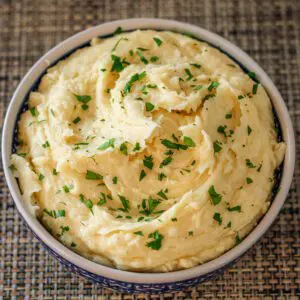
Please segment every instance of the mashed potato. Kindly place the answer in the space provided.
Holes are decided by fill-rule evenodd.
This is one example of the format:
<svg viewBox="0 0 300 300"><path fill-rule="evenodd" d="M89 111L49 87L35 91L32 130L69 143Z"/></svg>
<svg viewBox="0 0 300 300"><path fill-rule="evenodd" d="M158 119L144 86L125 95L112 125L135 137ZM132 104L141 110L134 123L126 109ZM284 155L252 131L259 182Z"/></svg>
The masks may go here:
<svg viewBox="0 0 300 300"><path fill-rule="evenodd" d="M204 43L180 34L147 30L121 34L110 38L93 40L90 46L80 49L47 71L36 90L29 95L29 109L22 114L18 125L20 146L11 159L11 168L18 179L22 193L31 210L54 236L78 253L95 261L125 270L163 272L192 267L217 257L243 239L269 207L275 169L283 160L285 145L278 142L269 97L253 73L244 73L238 65L218 50Z"/></svg>

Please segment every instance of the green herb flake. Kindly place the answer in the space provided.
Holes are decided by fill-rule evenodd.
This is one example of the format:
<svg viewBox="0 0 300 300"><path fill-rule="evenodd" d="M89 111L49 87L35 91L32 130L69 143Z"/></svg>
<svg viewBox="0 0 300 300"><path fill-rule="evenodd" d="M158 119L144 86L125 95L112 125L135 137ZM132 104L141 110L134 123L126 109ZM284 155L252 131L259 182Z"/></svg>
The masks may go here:
<svg viewBox="0 0 300 300"><path fill-rule="evenodd" d="M129 212L130 208L130 201L124 197L125 196L118 195L121 202L123 206L123 208L120 208L118 209L124 212Z"/></svg>
<svg viewBox="0 0 300 300"><path fill-rule="evenodd" d="M247 130L248 136L251 134L252 130L253 129L249 126L247 126Z"/></svg>
<svg viewBox="0 0 300 300"><path fill-rule="evenodd" d="M150 59L151 62L155 62L160 58L156 56L152 56Z"/></svg>
<svg viewBox="0 0 300 300"><path fill-rule="evenodd" d="M254 96L257 92L258 86L260 84L256 83L253 85L252 92L252 93Z"/></svg>
<svg viewBox="0 0 300 300"><path fill-rule="evenodd" d="M248 168L256 168L256 166L249 160L251 159L245 159L246 164Z"/></svg>
<svg viewBox="0 0 300 300"><path fill-rule="evenodd" d="M213 204L216 205L220 203L222 199L222 198L221 194L218 194L215 189L213 185L209 188L208 192L211 198Z"/></svg>
<svg viewBox="0 0 300 300"><path fill-rule="evenodd" d="M124 88L124 95L126 95L130 92L132 87L135 82L140 80L144 78L146 76L146 72L145 71L139 74L138 73L134 74L126 84Z"/></svg>
<svg viewBox="0 0 300 300"><path fill-rule="evenodd" d="M128 39L123 37L121 37L116 43L114 47L112 48L111 52L114 52L122 40L123 41L128 41Z"/></svg>
<svg viewBox="0 0 300 300"><path fill-rule="evenodd" d="M189 236L193 236L194 234L194 232L193 231L189 231L188 234Z"/></svg>
<svg viewBox="0 0 300 300"><path fill-rule="evenodd" d="M152 170L153 166L154 166L153 159L152 155L148 156L144 156L144 158L143 162L144 166L151 170Z"/></svg>
<svg viewBox="0 0 300 300"><path fill-rule="evenodd" d="M153 39L158 46L162 46L161 45L163 42L158 38L154 37Z"/></svg>
<svg viewBox="0 0 300 300"><path fill-rule="evenodd" d="M163 173L162 172L158 174L158 180L161 181L165 178L167 178L167 176Z"/></svg>
<svg viewBox="0 0 300 300"><path fill-rule="evenodd" d="M235 212L241 212L241 206L237 205L239 206L229 207L226 209L231 212L237 211Z"/></svg>
<svg viewBox="0 0 300 300"><path fill-rule="evenodd" d="M89 199L85 199L84 195L82 194L78 195L80 196L80 201L90 210L92 214L94 214L93 209L93 202Z"/></svg>
<svg viewBox="0 0 300 300"><path fill-rule="evenodd" d="M196 68L200 69L201 67L201 65L200 64L192 63L190 65L195 67Z"/></svg>
<svg viewBox="0 0 300 300"><path fill-rule="evenodd" d="M194 76L192 75L189 69L186 69L184 70L187 76L187 81L191 80Z"/></svg>
<svg viewBox="0 0 300 300"><path fill-rule="evenodd" d="M242 241L242 240L239 235L239 233L236 234L236 240L235 238L236 244L236 245L240 244Z"/></svg>
<svg viewBox="0 0 300 300"><path fill-rule="evenodd" d="M60 237L62 237L64 233L70 230L70 227L68 226L60 226L61 230L61 232L57 235Z"/></svg>
<svg viewBox="0 0 300 300"><path fill-rule="evenodd" d="M31 108L29 110L32 116L35 117L38 115L38 112L35 107Z"/></svg>
<svg viewBox="0 0 300 300"><path fill-rule="evenodd" d="M243 95L239 95L238 98L240 100L244 98L244 96Z"/></svg>
<svg viewBox="0 0 300 300"><path fill-rule="evenodd" d="M232 113L229 113L225 115L226 120L227 119L231 119L232 117Z"/></svg>
<svg viewBox="0 0 300 300"><path fill-rule="evenodd" d="M246 180L247 184L249 184L253 183L253 180L249 177L247 177Z"/></svg>
<svg viewBox="0 0 300 300"><path fill-rule="evenodd" d="M168 198L166 194L163 190L160 190L157 194L157 195L166 200L168 200Z"/></svg>
<svg viewBox="0 0 300 300"><path fill-rule="evenodd" d="M49 148L50 146L49 142L47 140L43 145L42 143L42 147L45 148Z"/></svg>
<svg viewBox="0 0 300 300"><path fill-rule="evenodd" d="M105 142L96 149L101 150L105 150L111 147L112 148L114 148L114 145L115 139L113 138Z"/></svg>
<svg viewBox="0 0 300 300"><path fill-rule="evenodd" d="M65 217L66 213L65 214L65 210L60 210L54 211L56 210L50 210L44 209L43 212L48 215L51 216L51 217L57 219L55 218Z"/></svg>
<svg viewBox="0 0 300 300"><path fill-rule="evenodd" d="M146 243L146 246L152 249L153 250L159 250L161 248L162 244L162 240L164 239L163 235L159 233L160 232L156 230L155 232L149 234L148 237L154 239L151 241Z"/></svg>
<svg viewBox="0 0 300 300"><path fill-rule="evenodd" d="M172 218L171 220L172 222L176 222L177 220L176 216L175 218Z"/></svg>
<svg viewBox="0 0 300 300"><path fill-rule="evenodd" d="M174 159L170 156L169 156L165 158L161 163L159 167L162 168L165 166L169 165L172 161Z"/></svg>
<svg viewBox="0 0 300 300"><path fill-rule="evenodd" d="M114 176L112 180L113 184L117 184L118 182L118 177Z"/></svg>
<svg viewBox="0 0 300 300"><path fill-rule="evenodd" d="M247 74L249 78L250 78L256 82L259 83L259 79L258 81L256 74L253 72L248 72Z"/></svg>
<svg viewBox="0 0 300 300"><path fill-rule="evenodd" d="M73 242L72 242L70 246L73 248L77 246L77 244Z"/></svg>
<svg viewBox="0 0 300 300"><path fill-rule="evenodd" d="M81 120L81 118L80 117L76 117L72 122L74 123L72 124L78 124Z"/></svg>
<svg viewBox="0 0 300 300"><path fill-rule="evenodd" d="M38 177L38 180L41 181L46 177L41 173L40 173Z"/></svg>
<svg viewBox="0 0 300 300"><path fill-rule="evenodd" d="M111 69L112 73L113 71L120 72L124 70L126 66L126 65L130 64L124 60L126 59L121 60L121 58L115 55L111 55L111 60L112 58L113 64Z"/></svg>
<svg viewBox="0 0 300 300"><path fill-rule="evenodd" d="M210 100L208 99L212 98L216 96L213 94L210 94L206 95L203 99L203 101Z"/></svg>
<svg viewBox="0 0 300 300"><path fill-rule="evenodd" d="M121 33L123 33L123 31L122 27L117 27L117 28L113 33L113 35L117 35Z"/></svg>
<svg viewBox="0 0 300 300"><path fill-rule="evenodd" d="M135 235L144 236L143 232L141 231L138 231L134 232Z"/></svg>
<svg viewBox="0 0 300 300"><path fill-rule="evenodd" d="M220 125L219 127L218 125L217 132L224 135L224 137L227 137L227 135L226 131L227 125Z"/></svg>
<svg viewBox="0 0 300 300"><path fill-rule="evenodd" d="M193 89L193 90L197 90L195 91L202 89L203 87L203 85L196 85Z"/></svg>
<svg viewBox="0 0 300 300"><path fill-rule="evenodd" d="M52 173L54 176L58 175L58 173L56 169L54 168L53 167Z"/></svg>
<svg viewBox="0 0 300 300"><path fill-rule="evenodd" d="M147 65L148 63L148 61L140 50L136 50L137 55L139 56L141 61L145 64Z"/></svg>
<svg viewBox="0 0 300 300"><path fill-rule="evenodd" d="M9 167L9 168L12 172L17 171L17 169L15 165L13 164L12 163Z"/></svg>
<svg viewBox="0 0 300 300"><path fill-rule="evenodd" d="M88 95L82 95L72 94L75 96L76 100L82 103L86 104L93 99L92 98L92 97Z"/></svg>
<svg viewBox="0 0 300 300"><path fill-rule="evenodd" d="M145 178L147 174L146 173L146 172L142 169L140 173L139 180L140 181L144 180L142 179Z"/></svg>
<svg viewBox="0 0 300 300"><path fill-rule="evenodd" d="M125 155L128 155L128 151L127 147L126 142L123 142L120 146L119 150L121 150L119 151Z"/></svg>
<svg viewBox="0 0 300 300"><path fill-rule="evenodd" d="M98 206L102 206L106 204L106 195L103 193L101 193L101 196L97 204Z"/></svg>
<svg viewBox="0 0 300 300"><path fill-rule="evenodd" d="M135 152L140 150L141 148L139 143L137 142L135 145L134 149L132 150Z"/></svg>
<svg viewBox="0 0 300 300"><path fill-rule="evenodd" d="M26 157L27 153L15 153L19 156L22 157Z"/></svg>
<svg viewBox="0 0 300 300"><path fill-rule="evenodd" d="M221 213L218 213L216 212L213 217L214 220L218 222L219 225L223 224L222 223L222 218L220 214Z"/></svg>
<svg viewBox="0 0 300 300"><path fill-rule="evenodd" d="M181 150L179 149L186 150L188 147L188 145L184 145L177 143L175 143L167 139L163 139L161 142L164 146L170 149L172 149ZM173 154L173 151L172 153L169 153L166 155Z"/></svg>
<svg viewBox="0 0 300 300"><path fill-rule="evenodd" d="M237 67L233 64L227 64L227 66L229 66L233 68L235 68Z"/></svg>
<svg viewBox="0 0 300 300"><path fill-rule="evenodd" d="M143 214L147 216L148 216L156 212L154 212L156 207L161 203L160 200L156 199L155 199L150 196L148 199L143 199L142 202L142 206L141 204L142 210L139 211L139 213Z"/></svg>
<svg viewBox="0 0 300 300"><path fill-rule="evenodd" d="M194 141L192 140L193 139L187 136L184 136L183 140L185 145L189 147L195 147L196 145Z"/></svg>
<svg viewBox="0 0 300 300"><path fill-rule="evenodd" d="M218 141L215 141L213 144L214 153L217 153L221 151L222 149L221 145L219 144L222 144Z"/></svg>
<svg viewBox="0 0 300 300"><path fill-rule="evenodd" d="M92 172L94 171L87 170L85 177L85 179L90 180L99 180L103 179L103 176L98 173Z"/></svg>
<svg viewBox="0 0 300 300"><path fill-rule="evenodd" d="M225 226L227 227L224 227L224 229L231 228L232 223L230 222L232 221L228 222L229 223Z"/></svg>
<svg viewBox="0 0 300 300"><path fill-rule="evenodd" d="M150 102L146 102L145 104L146 110L147 111L149 112L153 110L155 106L151 103Z"/></svg>
<svg viewBox="0 0 300 300"><path fill-rule="evenodd" d="M221 84L219 82L213 81L212 81L208 87L208 90L211 91L214 89L215 89Z"/></svg>

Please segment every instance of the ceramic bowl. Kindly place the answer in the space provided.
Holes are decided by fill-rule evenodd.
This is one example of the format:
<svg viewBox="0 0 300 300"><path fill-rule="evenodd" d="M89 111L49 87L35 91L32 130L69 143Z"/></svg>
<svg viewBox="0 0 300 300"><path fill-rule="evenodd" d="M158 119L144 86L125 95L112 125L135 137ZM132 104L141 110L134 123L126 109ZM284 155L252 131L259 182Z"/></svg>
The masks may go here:
<svg viewBox="0 0 300 300"><path fill-rule="evenodd" d="M247 54L227 40L213 33L199 27L188 24L170 20L154 19L128 19L102 24L79 33L67 39L52 49L36 62L34 66L27 73L15 91L7 111L2 134L2 150L4 171L8 186L17 208L24 221L32 231L37 238L49 252L72 271L94 281L102 284L103 286L127 293L161 293L169 291L177 291L200 283L214 277L236 261L240 257L255 243L260 239L274 221L285 201L292 180L295 157L295 144L293 128L286 106L279 92L268 76L257 63L252 60ZM240 244L218 257L206 263L189 269L165 273L141 273L124 271L101 265L85 258L68 249L51 235L36 218L31 215L22 198L16 181L8 168L10 156L15 146L16 136L16 124L20 114L26 107L26 102L29 92L35 88L47 68L89 42L93 38L107 36L113 33L119 25L125 31L140 29L166 30L190 34L218 48L237 62L245 69L256 73L258 78L269 94L282 131L282 136L287 146L285 158L282 167L280 182L280 190L276 195L268 211L253 230Z"/></svg>

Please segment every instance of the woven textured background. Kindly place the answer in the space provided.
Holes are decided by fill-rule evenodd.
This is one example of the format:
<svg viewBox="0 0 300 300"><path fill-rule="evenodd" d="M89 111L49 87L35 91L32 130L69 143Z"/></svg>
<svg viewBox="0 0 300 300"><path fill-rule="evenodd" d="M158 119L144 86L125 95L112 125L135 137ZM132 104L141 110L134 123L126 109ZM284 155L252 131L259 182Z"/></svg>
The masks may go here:
<svg viewBox="0 0 300 300"><path fill-rule="evenodd" d="M53 46L73 34L94 25L116 19L138 17L158 17L178 20L192 23L213 31L223 36L238 45L260 63L274 81L286 102L295 126L298 149L298 157L297 164L299 164L300 147L300 0L282 0L217 0L205 1L173 0L152 1L108 0L104 1L64 0L36 0L18 1L0 0L0 123L2 127L5 112L13 92L22 77L37 59ZM255 246L232 268L214 280L176 294L145 296L122 295L103 288L88 281L71 274L51 257L47 253L27 229L17 213L5 182L2 169L0 167L0 299L20 299L25 298L56 299L182 299L250 298L254 299L265 298L300 299L300 215L299 211L300 185L300 169L298 165L288 199L276 223L262 239L260 243Z"/></svg>

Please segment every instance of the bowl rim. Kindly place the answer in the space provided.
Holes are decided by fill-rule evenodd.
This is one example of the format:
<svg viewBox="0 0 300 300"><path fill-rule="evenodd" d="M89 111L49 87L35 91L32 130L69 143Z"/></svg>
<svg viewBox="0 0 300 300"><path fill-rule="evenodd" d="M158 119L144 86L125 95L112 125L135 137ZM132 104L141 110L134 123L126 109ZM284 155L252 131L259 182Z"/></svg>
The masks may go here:
<svg viewBox="0 0 300 300"><path fill-rule="evenodd" d="M295 162L295 140L293 126L286 105L279 92L265 71L245 52L224 38L198 26L172 20L149 18L133 18L113 21L101 24L78 33L61 42L45 54L36 62L22 79L14 93L6 113L2 134L2 158L4 172L9 189L17 209L34 234L54 252L72 264L89 272L109 279L131 283L151 284L170 283L196 278L218 270L237 259L256 243L273 223L285 201L292 181ZM12 147L14 131L20 108L23 104L34 83L38 80L48 67L67 54L89 41L94 37L112 34L117 27L121 27L125 31L141 29L166 30L184 33L189 33L208 43L222 50L248 69L256 73L262 84L267 91L278 117L282 130L284 140L287 146L280 185L280 189L268 210L258 224L244 239L241 243L218 257L201 265L187 269L165 273L145 273L120 270L99 264L81 256L69 249L53 237L31 213L21 195L15 179L9 170L10 158Z"/></svg>

